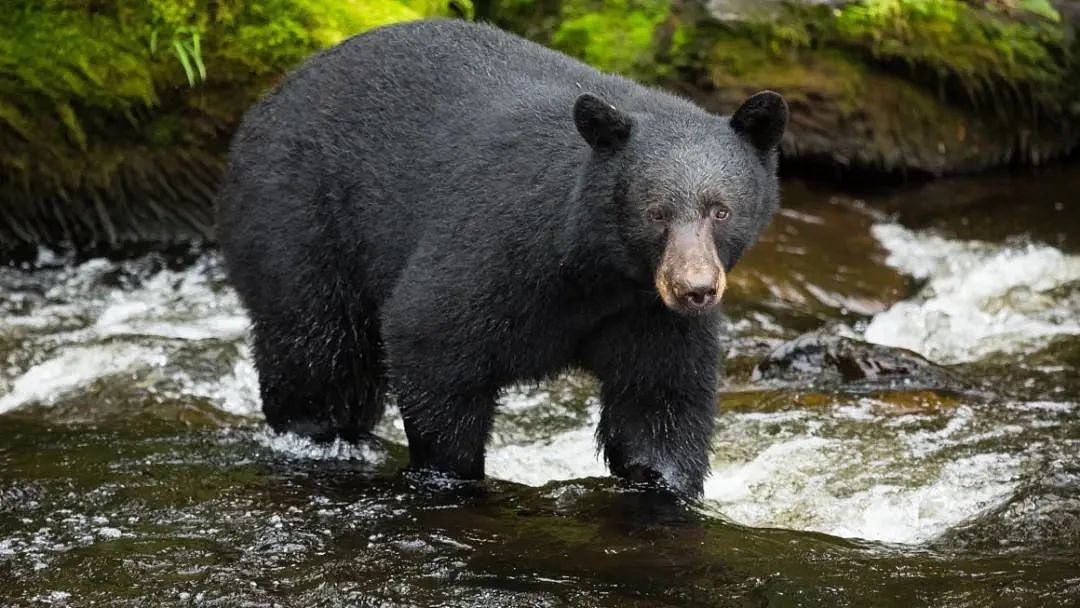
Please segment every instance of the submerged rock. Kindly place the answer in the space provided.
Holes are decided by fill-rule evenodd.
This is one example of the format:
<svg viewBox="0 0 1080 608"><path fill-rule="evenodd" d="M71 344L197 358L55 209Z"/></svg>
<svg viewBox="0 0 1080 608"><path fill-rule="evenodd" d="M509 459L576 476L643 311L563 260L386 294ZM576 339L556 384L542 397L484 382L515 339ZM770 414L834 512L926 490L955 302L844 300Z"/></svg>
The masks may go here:
<svg viewBox="0 0 1080 608"><path fill-rule="evenodd" d="M965 389L966 382L958 375L909 350L868 343L848 336L836 335L826 329L804 334L778 347L754 368L751 379L756 382L789 384L796 383L814 386L830 386L845 385L868 389L894 388L913 389Z"/></svg>

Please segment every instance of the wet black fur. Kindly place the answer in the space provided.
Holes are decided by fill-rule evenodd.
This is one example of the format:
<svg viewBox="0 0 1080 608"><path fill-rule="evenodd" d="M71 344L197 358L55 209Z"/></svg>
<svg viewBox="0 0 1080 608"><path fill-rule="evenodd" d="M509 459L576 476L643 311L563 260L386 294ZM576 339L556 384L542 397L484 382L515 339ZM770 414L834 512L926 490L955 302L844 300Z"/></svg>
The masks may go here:
<svg viewBox="0 0 1080 608"><path fill-rule="evenodd" d="M754 144L776 121L756 127L759 112L744 117L753 138L683 100L595 70L555 52L486 26L438 19L383 28L355 37L310 59L248 113L236 137L220 203L219 230L229 275L253 320L254 350L264 411L272 428L322 439L364 437L381 415L387 390L395 394L407 428L412 464L468 478L481 476L496 394L506 384L544 378L572 366L589 370L601 380L603 409L597 436L614 475L659 480L685 495L700 494L715 417L718 352L716 315L682 316L664 308L652 284L663 243L663 232L645 217L647 206L669 206L673 215L693 216L717 199L734 209L732 220L715 237L722 262L729 269L761 230L777 206L775 136ZM575 102L586 90L615 109L583 102L575 119Z"/></svg>

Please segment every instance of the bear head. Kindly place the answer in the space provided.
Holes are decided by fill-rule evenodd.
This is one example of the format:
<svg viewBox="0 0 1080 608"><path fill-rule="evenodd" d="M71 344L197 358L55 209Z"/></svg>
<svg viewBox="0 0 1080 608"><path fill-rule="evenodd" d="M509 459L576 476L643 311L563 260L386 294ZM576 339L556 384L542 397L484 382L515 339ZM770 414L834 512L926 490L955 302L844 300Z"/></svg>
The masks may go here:
<svg viewBox="0 0 1080 608"><path fill-rule="evenodd" d="M788 119L788 106L779 94L767 90L749 97L731 117L714 116L688 106L675 112L624 112L594 94L584 93L577 98L572 112L578 132L592 149L584 179L603 191L592 193L612 203L623 271L631 277L650 280L667 308L688 315L703 314L715 308L726 286L726 275L766 226L780 204L777 171L778 147Z"/></svg>

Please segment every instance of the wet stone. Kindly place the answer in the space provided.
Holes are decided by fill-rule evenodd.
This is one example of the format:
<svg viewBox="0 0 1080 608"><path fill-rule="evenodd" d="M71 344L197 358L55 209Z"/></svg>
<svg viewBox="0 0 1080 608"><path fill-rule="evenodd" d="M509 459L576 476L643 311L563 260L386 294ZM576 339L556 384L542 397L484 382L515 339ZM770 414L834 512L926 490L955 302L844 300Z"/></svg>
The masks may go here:
<svg viewBox="0 0 1080 608"><path fill-rule="evenodd" d="M957 374L909 350L869 343L825 329L804 334L779 346L755 367L751 377L752 381L773 384L798 384L825 387L843 386L861 389L944 389L961 390L967 388L967 382Z"/></svg>

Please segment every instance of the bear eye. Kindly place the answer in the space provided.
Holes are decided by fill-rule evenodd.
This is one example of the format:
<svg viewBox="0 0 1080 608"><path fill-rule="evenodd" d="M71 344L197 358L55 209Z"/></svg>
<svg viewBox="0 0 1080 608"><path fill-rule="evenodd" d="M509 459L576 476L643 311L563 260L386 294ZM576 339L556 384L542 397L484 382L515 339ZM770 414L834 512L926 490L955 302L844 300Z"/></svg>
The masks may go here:
<svg viewBox="0 0 1080 608"><path fill-rule="evenodd" d="M667 212L663 208L656 206L647 209L645 213L647 219L652 222L659 223L665 223L668 218Z"/></svg>
<svg viewBox="0 0 1080 608"><path fill-rule="evenodd" d="M711 207L710 212L710 218L715 221L724 221L730 218L730 210L723 206L717 206Z"/></svg>

